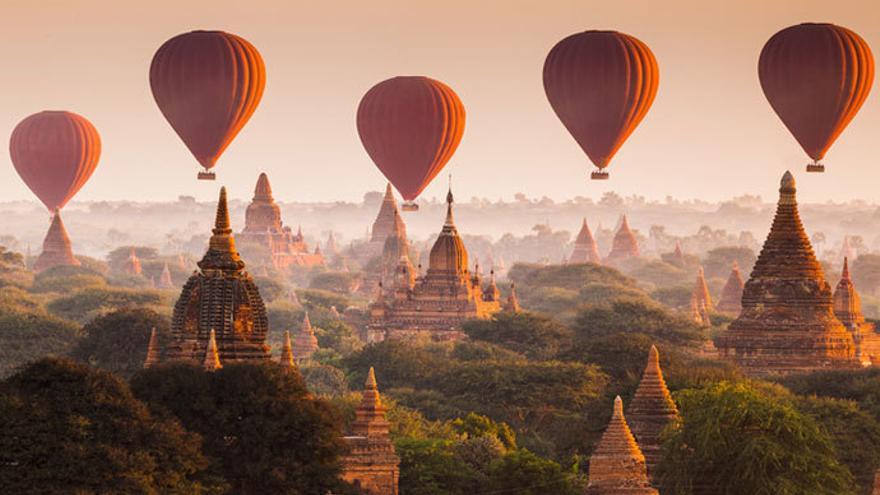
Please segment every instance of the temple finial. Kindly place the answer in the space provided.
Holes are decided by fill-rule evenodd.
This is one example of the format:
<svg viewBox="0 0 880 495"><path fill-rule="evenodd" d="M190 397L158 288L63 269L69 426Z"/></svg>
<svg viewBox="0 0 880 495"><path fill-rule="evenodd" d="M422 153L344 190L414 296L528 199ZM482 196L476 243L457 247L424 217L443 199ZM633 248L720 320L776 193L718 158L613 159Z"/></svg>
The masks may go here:
<svg viewBox="0 0 880 495"><path fill-rule="evenodd" d="M227 202L227 194L225 186L223 186L220 191L216 215L215 222L214 233L217 234L225 233L230 230L230 220Z"/></svg>
<svg viewBox="0 0 880 495"><path fill-rule="evenodd" d="M211 328L207 349L206 348L205 358L203 362L203 368L207 371L215 371L218 369L222 368L217 347L215 330Z"/></svg>
<svg viewBox="0 0 880 495"><path fill-rule="evenodd" d="M376 380L374 368L370 367L367 378L365 384L365 389L370 390L378 390L377 382Z"/></svg>

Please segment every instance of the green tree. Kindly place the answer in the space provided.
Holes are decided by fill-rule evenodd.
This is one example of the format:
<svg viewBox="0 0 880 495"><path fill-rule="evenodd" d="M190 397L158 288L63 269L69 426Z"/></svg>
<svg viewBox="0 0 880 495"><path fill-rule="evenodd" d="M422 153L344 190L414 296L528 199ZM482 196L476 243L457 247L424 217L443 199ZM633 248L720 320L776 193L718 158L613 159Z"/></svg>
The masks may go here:
<svg viewBox="0 0 880 495"><path fill-rule="evenodd" d="M554 357L561 351L566 350L571 346L572 338L572 331L565 326L548 317L532 314L527 312L515 313L502 312L496 314L491 320L480 320L476 319L465 322L462 329L472 339L498 344L533 359L549 359Z"/></svg>
<svg viewBox="0 0 880 495"><path fill-rule="evenodd" d="M61 356L67 354L77 341L79 334L79 329L77 325L48 314L40 308L35 308L25 305L13 309L8 305L0 304L0 377L5 376L23 364L47 356ZM0 293L12 294L14 289L4 288Z"/></svg>
<svg viewBox="0 0 880 495"><path fill-rule="evenodd" d="M82 330L82 337L71 352L71 357L83 362L109 371L127 379L143 368L152 329L156 327L160 340L160 346L164 347L164 343L170 338L169 319L151 310L142 308L132 308L119 310L96 318L85 325Z"/></svg>
<svg viewBox="0 0 880 495"><path fill-rule="evenodd" d="M710 278L722 278L726 280L730 273L732 267L732 263L736 261L744 278L747 278L757 258L755 253L751 248L742 246L724 246L710 250L703 261L702 265L704 268L706 276Z"/></svg>
<svg viewBox="0 0 880 495"><path fill-rule="evenodd" d="M365 371L371 367L375 367L378 383L385 389L413 386L423 383L427 378L445 366L443 359L429 352L425 348L414 343L399 339L392 339L368 345L342 360L346 369L351 370L352 374L349 382L355 384L362 384L366 378Z"/></svg>
<svg viewBox="0 0 880 495"><path fill-rule="evenodd" d="M278 365L230 364L211 374L195 366L184 364L169 364L142 371L132 379L132 388L136 395L156 410L172 414L187 428L202 435L204 440L203 451L209 462L209 471L229 484L232 493L247 495L251 494L284 493L294 495L312 495L345 489L338 477L340 471L339 456L343 453L342 421L338 413L326 403L311 396L298 373L287 373Z"/></svg>
<svg viewBox="0 0 880 495"><path fill-rule="evenodd" d="M78 322L83 323L99 315L127 307L159 306L170 301L164 300L160 292L153 290L139 290L123 288L105 288L93 287L83 289L69 295L58 298L49 303L47 307L50 312L63 318Z"/></svg>
<svg viewBox="0 0 880 495"><path fill-rule="evenodd" d="M880 255L874 254L864 254L859 256L851 262L851 271L854 283L861 293L876 295L880 294Z"/></svg>
<svg viewBox="0 0 880 495"><path fill-rule="evenodd" d="M396 451L401 460L399 488L401 493L412 495L467 495L478 492L479 473L465 462L454 450L455 442L450 440L430 439L421 440L411 439L401 439L395 442Z"/></svg>
<svg viewBox="0 0 880 495"><path fill-rule="evenodd" d="M0 435L0 484L4 493L78 494L97 493L154 494L206 494L205 486L197 480L207 463L199 450L200 438L184 430L175 420L152 417L145 405L134 398L126 384L111 374L63 359L47 358L32 364L0 383L0 415L3 419L3 431Z"/></svg>
<svg viewBox="0 0 880 495"><path fill-rule="evenodd" d="M592 339L621 334L643 333L655 339L678 345L694 345L704 341L703 330L688 319L670 312L658 304L640 300L616 299L607 304L587 308L578 314L574 329L576 340L581 344Z"/></svg>
<svg viewBox="0 0 880 495"><path fill-rule="evenodd" d="M544 459L524 449L519 449L511 452L493 462L489 468L489 481L486 491L490 493L515 493L519 495L542 495L551 493L555 495L578 495L584 493L584 486L573 473L564 471L560 465L552 460Z"/></svg>
<svg viewBox="0 0 880 495"><path fill-rule="evenodd" d="M801 413L786 399L771 395L745 383L721 382L705 389L681 391L676 397L683 417L682 425L665 441L659 470L664 494L705 494L730 495L747 493L755 495L852 494L852 474L835 459L833 443L812 417Z"/></svg>

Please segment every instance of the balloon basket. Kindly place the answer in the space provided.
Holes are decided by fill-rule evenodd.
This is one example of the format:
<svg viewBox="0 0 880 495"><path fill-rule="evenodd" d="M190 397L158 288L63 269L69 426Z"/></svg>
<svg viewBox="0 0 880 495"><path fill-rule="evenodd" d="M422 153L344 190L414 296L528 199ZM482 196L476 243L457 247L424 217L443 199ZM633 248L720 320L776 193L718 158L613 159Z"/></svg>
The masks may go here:
<svg viewBox="0 0 880 495"><path fill-rule="evenodd" d="M216 179L216 174L212 172L206 171L200 171L197 176L198 180L208 180L212 181Z"/></svg>
<svg viewBox="0 0 880 495"><path fill-rule="evenodd" d="M816 173L824 173L825 171L825 167L823 164L816 162L807 165L806 170L807 172Z"/></svg>
<svg viewBox="0 0 880 495"><path fill-rule="evenodd" d="M419 205L413 202L406 202L402 204L402 209L403 211L412 212L419 211Z"/></svg>
<svg viewBox="0 0 880 495"><path fill-rule="evenodd" d="M605 171L600 170L598 171L593 171L591 174L591 179L594 180L608 180L609 176L609 173Z"/></svg>

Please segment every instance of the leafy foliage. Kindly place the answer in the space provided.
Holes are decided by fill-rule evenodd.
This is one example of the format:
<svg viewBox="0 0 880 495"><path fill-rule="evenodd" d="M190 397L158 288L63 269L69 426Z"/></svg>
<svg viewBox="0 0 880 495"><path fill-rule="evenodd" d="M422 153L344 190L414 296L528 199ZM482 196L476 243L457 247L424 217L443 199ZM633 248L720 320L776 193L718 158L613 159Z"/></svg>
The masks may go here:
<svg viewBox="0 0 880 495"><path fill-rule="evenodd" d="M490 320L469 320L463 326L464 332L472 339L488 342L496 343L532 359L550 359L571 346L572 334L570 329L550 318L525 312L513 313L502 312L497 314Z"/></svg>
<svg viewBox="0 0 880 495"><path fill-rule="evenodd" d="M134 398L125 383L110 374L65 360L42 359L0 383L0 415L3 419L3 433L0 437L0 483L5 493L36 493L58 494L79 493L144 493L191 494L207 493L206 486L198 480L206 462L199 449L199 437L187 432L174 420L157 418L151 415L146 406Z"/></svg>
<svg viewBox="0 0 880 495"><path fill-rule="evenodd" d="M160 292L152 290L140 290L120 288L103 288L93 287L80 290L70 295L61 297L49 303L47 307L50 312L63 318L82 323L100 315L124 308L144 306L159 306L170 301L164 300Z"/></svg>
<svg viewBox="0 0 880 495"><path fill-rule="evenodd" d="M341 488L339 458L343 451L341 419L326 402L312 398L298 373L287 373L278 365L230 364L215 372L208 373L195 366L183 364L171 364L146 370L133 377L132 388L136 395L156 410L176 416L186 428L202 435L204 442L203 451L209 462L208 470L214 477L226 479L232 493L245 494L285 493L303 495L314 495Z"/></svg>
<svg viewBox="0 0 880 495"><path fill-rule="evenodd" d="M781 400L745 383L720 382L705 389L683 391L676 395L684 422L665 442L659 470L664 492L668 494L738 494L747 493L757 495L835 494L853 493L852 474L835 459L833 445L828 436L812 418L799 412L786 400Z"/></svg>

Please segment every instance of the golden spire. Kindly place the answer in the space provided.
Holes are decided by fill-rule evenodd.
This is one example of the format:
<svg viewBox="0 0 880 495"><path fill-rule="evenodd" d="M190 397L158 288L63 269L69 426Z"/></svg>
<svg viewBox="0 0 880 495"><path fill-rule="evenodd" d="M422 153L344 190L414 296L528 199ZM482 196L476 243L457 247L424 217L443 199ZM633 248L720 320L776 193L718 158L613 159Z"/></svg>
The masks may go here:
<svg viewBox="0 0 880 495"><path fill-rule="evenodd" d="M148 344L147 355L144 362L144 368L149 368L159 363L160 357L160 353L157 330L154 326L151 331L151 335Z"/></svg>
<svg viewBox="0 0 880 495"><path fill-rule="evenodd" d="M378 390L377 382L376 380L374 367L370 367L367 378L365 382L365 390Z"/></svg>
<svg viewBox="0 0 880 495"><path fill-rule="evenodd" d="M510 313L517 313L520 311L520 307L518 299L515 288L515 283L510 283L510 292L504 305L503 310Z"/></svg>
<svg viewBox="0 0 880 495"><path fill-rule="evenodd" d="M659 361L659 352L653 344L650 349L647 362L640 382L633 398L628 408L629 425L646 459L646 464L650 475L660 458L661 442L661 433L667 425L678 418L678 411L665 382Z"/></svg>
<svg viewBox="0 0 880 495"><path fill-rule="evenodd" d="M223 367L222 366L219 356L216 340L215 330L211 329L208 343L203 364L203 368L207 371L215 371Z"/></svg>
<svg viewBox="0 0 880 495"><path fill-rule="evenodd" d="M295 364L290 334L289 330L284 332L283 344L279 361L282 366L286 368L294 368L297 366Z"/></svg>
<svg viewBox="0 0 880 495"><path fill-rule="evenodd" d="M221 187L215 219L215 223L209 243L209 248L203 258L198 264L201 269L233 270L240 270L245 267L236 249L231 227L227 202L227 195L225 187Z"/></svg>
<svg viewBox="0 0 880 495"><path fill-rule="evenodd" d="M857 329L865 320L862 312L860 298L853 283L848 266L848 260L845 256L841 277L833 293L833 307L835 315L846 327L852 330Z"/></svg>
<svg viewBox="0 0 880 495"><path fill-rule="evenodd" d="M454 202L454 198L451 189L451 184L446 197L447 209L446 219L443 227L449 226L454 228L454 222L452 206Z"/></svg>
<svg viewBox="0 0 880 495"><path fill-rule="evenodd" d="M628 426L623 411L623 404L621 398L617 396L614 402L613 414L608 426L590 457L588 493L602 494L607 493L618 493L614 490L629 489L626 493L641 494L657 494L656 490L651 489L648 480L645 459Z"/></svg>

